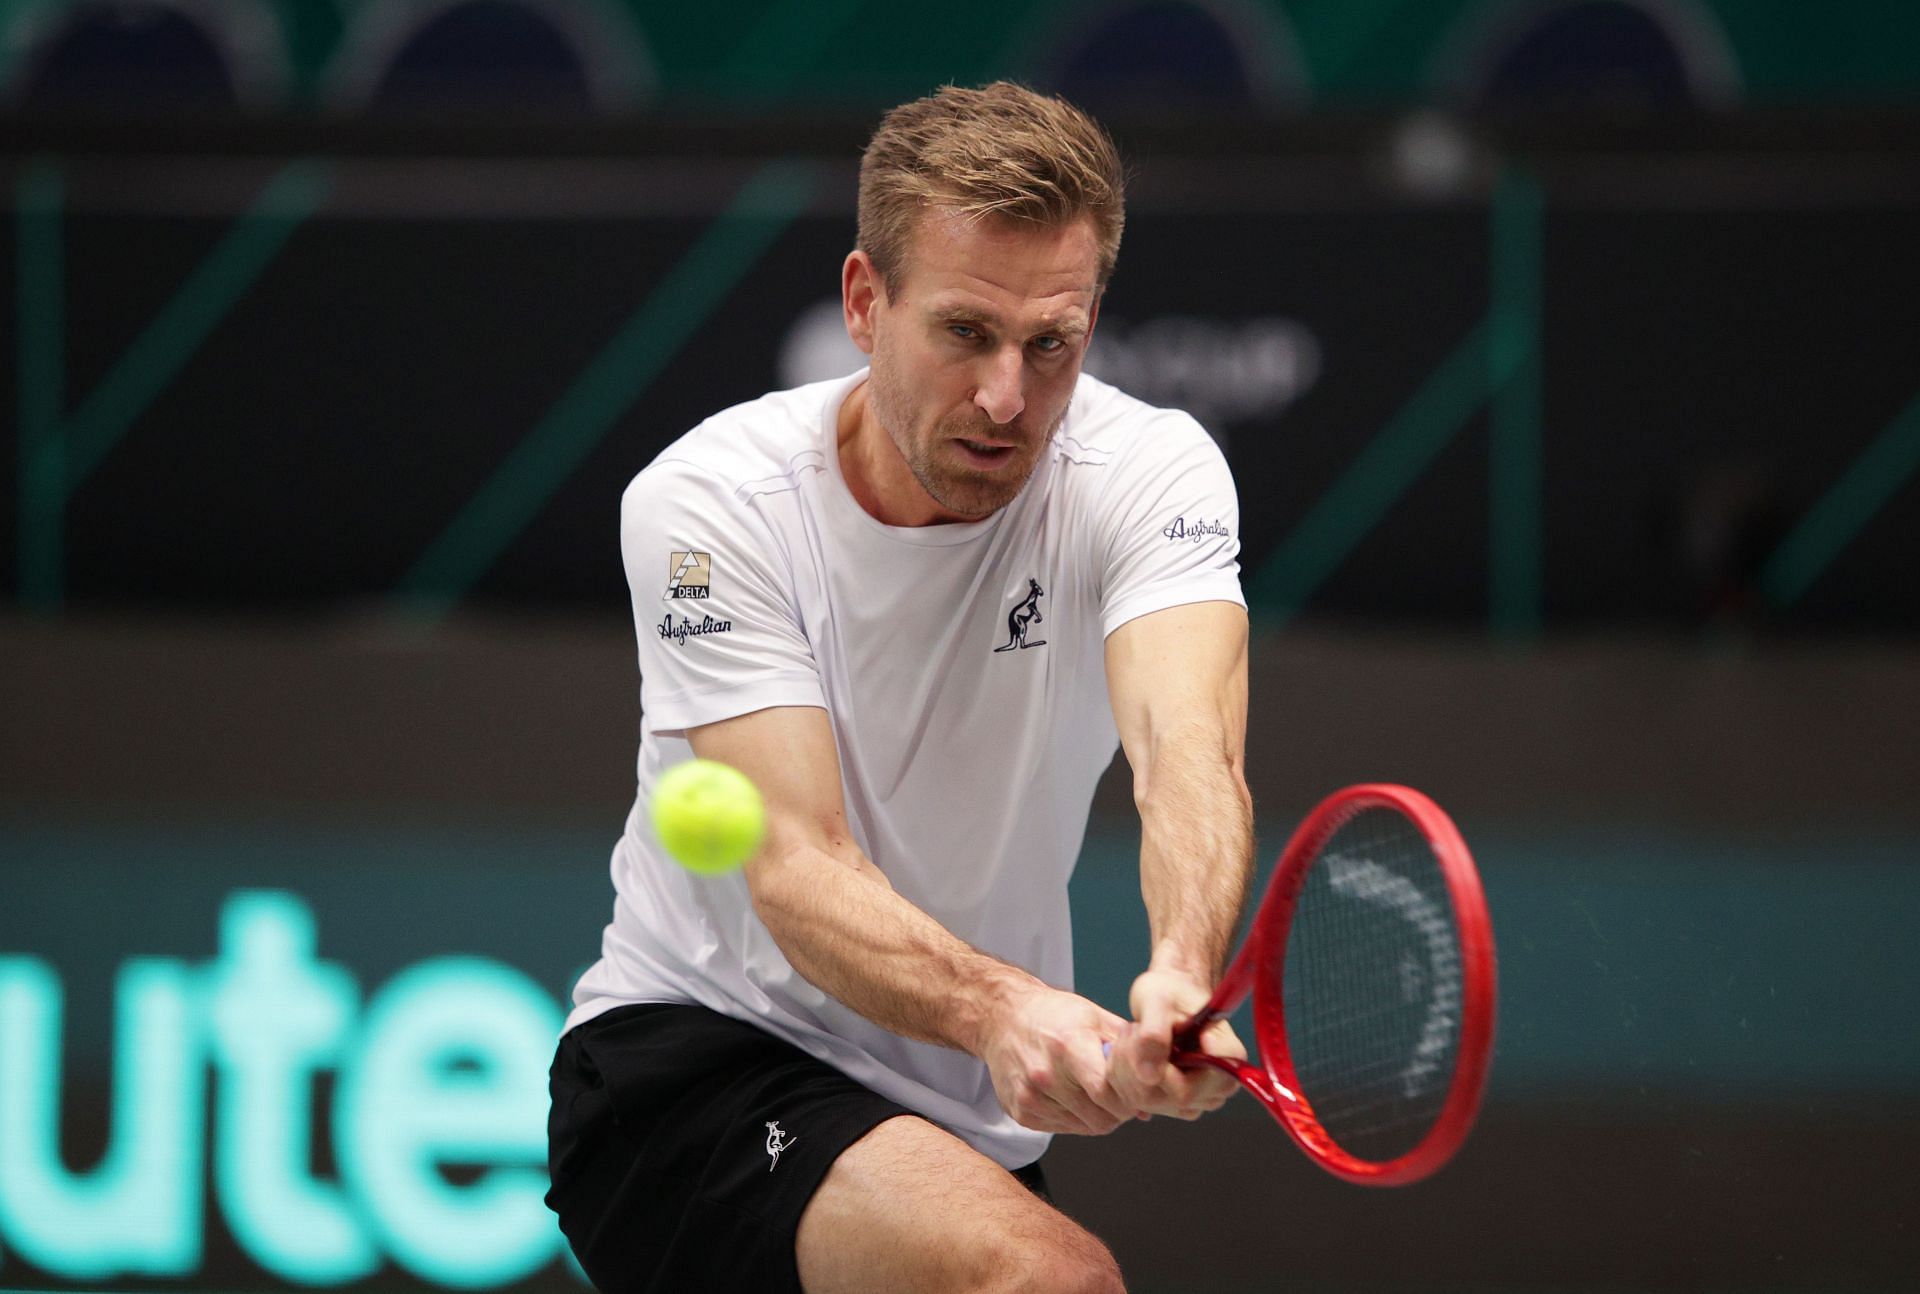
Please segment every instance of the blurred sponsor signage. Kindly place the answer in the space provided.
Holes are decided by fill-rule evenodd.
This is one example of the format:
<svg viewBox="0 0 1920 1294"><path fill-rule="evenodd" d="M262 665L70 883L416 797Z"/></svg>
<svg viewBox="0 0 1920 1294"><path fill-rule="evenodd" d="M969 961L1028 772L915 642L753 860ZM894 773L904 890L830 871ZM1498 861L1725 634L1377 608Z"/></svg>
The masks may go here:
<svg viewBox="0 0 1920 1294"><path fill-rule="evenodd" d="M71 1086L63 1082L64 993L61 970L40 956L0 955L0 1278L15 1284L21 1260L49 1276L72 1281L196 1277L206 1262L212 1209L245 1258L261 1271L289 1282L326 1287L360 1280L390 1265L432 1284L469 1290L503 1285L540 1272L565 1254L563 1241L545 1205L546 1071L563 1017L559 1003L523 971L484 956L450 955L418 960L364 993L351 970L320 955L315 917L305 900L284 890L240 890L223 902L217 954L206 960L136 955L121 962L114 979L110 1097L104 1152L89 1167L70 1164L61 1144Z"/></svg>

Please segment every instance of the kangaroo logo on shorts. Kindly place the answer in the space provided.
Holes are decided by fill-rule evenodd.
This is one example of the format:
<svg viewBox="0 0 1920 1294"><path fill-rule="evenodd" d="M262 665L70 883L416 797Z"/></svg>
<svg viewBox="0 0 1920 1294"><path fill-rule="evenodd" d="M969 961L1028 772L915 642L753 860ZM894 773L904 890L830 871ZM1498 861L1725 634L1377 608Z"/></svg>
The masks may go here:
<svg viewBox="0 0 1920 1294"><path fill-rule="evenodd" d="M769 1121L765 1125L768 1130L765 1148L770 1157L769 1173L773 1170L782 1151L796 1143L798 1138L790 1136L780 1129L777 1121Z"/></svg>
<svg viewBox="0 0 1920 1294"><path fill-rule="evenodd" d="M1046 594L1036 579L1029 577L1029 594L1008 614L1009 641L1005 644L992 650L997 653L1043 646L1046 640L1029 640L1028 633L1030 625L1042 622L1044 618L1039 610L1038 601Z"/></svg>
<svg viewBox="0 0 1920 1294"><path fill-rule="evenodd" d="M670 578L665 594L666 599L707 599L710 595L711 573L711 557L709 553L697 551L673 551L670 556Z"/></svg>

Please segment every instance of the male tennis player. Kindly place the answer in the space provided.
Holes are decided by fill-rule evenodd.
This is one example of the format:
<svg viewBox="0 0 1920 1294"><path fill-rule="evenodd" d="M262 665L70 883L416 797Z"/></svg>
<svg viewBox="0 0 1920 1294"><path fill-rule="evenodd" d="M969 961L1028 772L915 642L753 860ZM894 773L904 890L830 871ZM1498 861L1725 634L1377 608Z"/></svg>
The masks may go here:
<svg viewBox="0 0 1920 1294"><path fill-rule="evenodd" d="M588 1274L602 1291L1108 1291L1122 1286L1107 1248L1047 1203L1038 1163L1053 1133L1103 1135L1131 1117L1196 1116L1226 1100L1229 1079L1169 1064L1172 1026L1204 1003L1222 966L1250 872L1251 804L1242 776L1248 630L1237 574L1237 500L1221 454L1190 416L1148 407L1080 371L1123 229L1122 167L1104 130L1068 104L1006 84L946 90L888 113L862 159L857 246L841 270L846 326L872 365L844 379L773 394L716 415L667 448L624 495L621 538L639 638L643 715L637 803L611 861L617 899L598 962L583 976L552 1073L551 1203ZM1073 993L1067 893L1092 794L1118 742L1130 761L1143 830L1139 868L1153 942L1126 1020ZM740 874L699 877L668 860L648 828L648 794L664 769L696 755L736 765L762 788L770 818L765 846ZM1245 1055L1224 1023L1202 1041L1211 1052Z"/></svg>

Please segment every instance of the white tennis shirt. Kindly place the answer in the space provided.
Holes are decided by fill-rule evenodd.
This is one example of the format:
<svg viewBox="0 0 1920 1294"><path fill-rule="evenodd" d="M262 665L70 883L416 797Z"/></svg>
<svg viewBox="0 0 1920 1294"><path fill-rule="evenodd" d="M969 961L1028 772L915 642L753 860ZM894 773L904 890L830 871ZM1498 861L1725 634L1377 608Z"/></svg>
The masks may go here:
<svg viewBox="0 0 1920 1294"><path fill-rule="evenodd" d="M1239 602L1237 497L1219 448L1189 415L1154 408L1083 375L1053 442L1016 500L981 522L906 528L884 525L858 505L840 473L837 413L864 373L772 394L717 414L671 445L629 485L622 503L622 548L638 632L642 715L637 798L611 862L617 902L597 961L577 983L568 1029L627 1002L693 1002L766 1029L948 1129L1009 1168L1037 1160L1050 1137L1017 1125L999 1104L985 1066L972 1055L890 1034L800 978L753 910L744 876L698 877L663 856L645 810L661 771L692 757L683 730L773 706L821 706L831 717L852 836L898 892L963 940L1060 988L1073 985L1068 889L1096 783L1118 748L1102 658L1104 637L1131 618L1203 600Z"/></svg>

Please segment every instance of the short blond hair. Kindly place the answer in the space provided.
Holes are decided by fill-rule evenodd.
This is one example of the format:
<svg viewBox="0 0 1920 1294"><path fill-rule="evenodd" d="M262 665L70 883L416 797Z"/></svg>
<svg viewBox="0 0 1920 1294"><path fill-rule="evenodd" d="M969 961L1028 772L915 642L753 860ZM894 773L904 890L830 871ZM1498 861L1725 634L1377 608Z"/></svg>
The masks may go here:
<svg viewBox="0 0 1920 1294"><path fill-rule="evenodd" d="M864 152L860 170L857 237L892 296L898 293L911 236L921 214L932 208L944 208L976 220L992 216L1056 227L1090 216L1099 248L1098 284L1104 286L1116 262L1124 224L1124 175L1118 152L1107 132L1087 114L1066 101L1005 80L974 89L950 86L888 111Z"/></svg>

